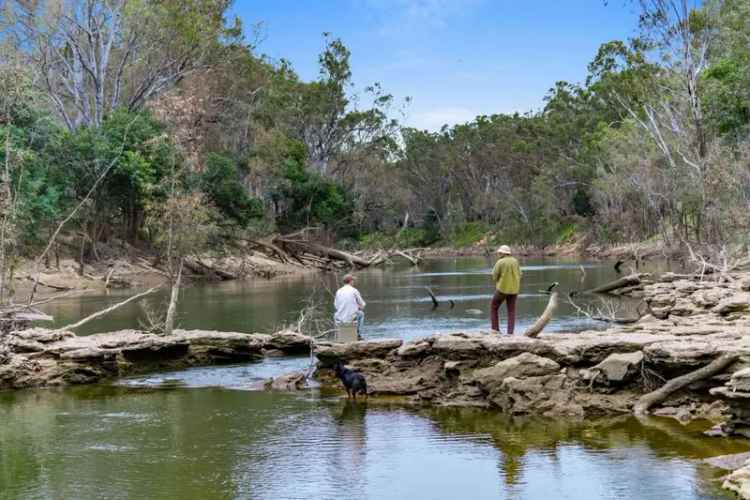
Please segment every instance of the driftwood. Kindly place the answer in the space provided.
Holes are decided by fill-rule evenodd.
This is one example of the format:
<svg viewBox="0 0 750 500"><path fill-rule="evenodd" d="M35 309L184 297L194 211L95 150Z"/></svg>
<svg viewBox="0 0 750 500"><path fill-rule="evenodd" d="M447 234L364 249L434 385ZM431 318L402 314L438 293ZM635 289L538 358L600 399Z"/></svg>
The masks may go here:
<svg viewBox="0 0 750 500"><path fill-rule="evenodd" d="M593 314L576 304L573 299L573 295L572 293L568 295L568 303L580 314L592 320L621 325L633 324L639 321L642 317L632 318L619 318L613 315L614 313L608 316L600 314Z"/></svg>
<svg viewBox="0 0 750 500"><path fill-rule="evenodd" d="M430 287L425 287L425 289L429 295L432 301L433 305L433 309L437 308L439 306L439 302Z"/></svg>
<svg viewBox="0 0 750 500"><path fill-rule="evenodd" d="M235 280L239 277L236 275L207 264L198 259L193 260L185 259L184 262L184 266L192 272L196 274L205 276L207 274L217 277L223 281Z"/></svg>
<svg viewBox="0 0 750 500"><path fill-rule="evenodd" d="M634 406L634 413L637 415L645 415L651 407L662 402L669 397L672 393L693 383L712 376L724 370L738 359L739 355L731 353L727 353L717 358L707 365L701 368L676 378L670 380L660 388L641 397Z"/></svg>
<svg viewBox="0 0 750 500"><path fill-rule="evenodd" d="M650 277L650 273L634 273L589 290L577 293L595 294L607 294L623 288L636 286L641 284L645 278ZM571 294L577 294L572 291Z"/></svg>
<svg viewBox="0 0 750 500"><path fill-rule="evenodd" d="M550 294L550 298L546 307L542 314L531 327L528 328L522 335L533 338L537 337L543 330L552 318L558 306L558 292L552 291Z"/></svg>
<svg viewBox="0 0 750 500"><path fill-rule="evenodd" d="M155 292L161 288L159 287L154 287L146 291L135 295L123 301L106 308L84 318L75 323L57 329L54 331L66 331L74 329L83 325L93 320L106 315L114 311L127 304L138 300Z"/></svg>
<svg viewBox="0 0 750 500"><path fill-rule="evenodd" d="M315 243L283 237L278 237L274 239L274 243L286 249L289 249L292 255L305 252L321 257L333 260L344 261L352 267L365 268L371 265L370 261L349 253Z"/></svg>

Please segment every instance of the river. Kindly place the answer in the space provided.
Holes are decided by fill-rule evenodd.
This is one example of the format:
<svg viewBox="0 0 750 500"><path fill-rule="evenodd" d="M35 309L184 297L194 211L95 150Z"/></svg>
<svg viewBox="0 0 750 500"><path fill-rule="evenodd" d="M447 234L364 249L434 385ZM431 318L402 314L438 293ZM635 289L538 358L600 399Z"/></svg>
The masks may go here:
<svg viewBox="0 0 750 500"><path fill-rule="evenodd" d="M495 412L452 408L418 409L380 398L354 403L315 387L294 394L260 391L263 379L308 366L307 358L285 358L250 364L200 368L139 376L95 386L0 393L0 499L401 499L510 499L587 498L696 499L729 497L719 488L720 471L700 463L699 458L749 450L748 441L703 437L704 423L683 426L672 420L653 418L640 422L630 417L574 421L506 417ZM365 336L414 338L440 331L486 329L489 262L482 258L432 260L418 269L403 267L361 272L358 285L368 303ZM183 294L180 311L181 327L266 332L294 319L311 290L320 290L320 276L305 276L270 282L235 283L189 288ZM563 291L587 287L616 277L610 266L595 263L526 261L519 310L519 330L533 321L546 304L547 297L538 291L555 280ZM121 297L116 295L66 300L48 308L60 325L71 321ZM137 306L88 326L88 332L138 326ZM563 305L550 330L589 328L593 325ZM434 310L423 287L430 286L444 303ZM481 309L480 316L467 310Z"/></svg>

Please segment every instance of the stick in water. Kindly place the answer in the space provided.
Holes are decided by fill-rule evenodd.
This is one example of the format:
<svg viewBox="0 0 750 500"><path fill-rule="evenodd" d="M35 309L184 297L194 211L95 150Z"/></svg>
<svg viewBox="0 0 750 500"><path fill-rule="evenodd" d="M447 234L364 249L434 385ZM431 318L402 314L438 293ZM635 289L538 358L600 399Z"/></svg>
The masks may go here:
<svg viewBox="0 0 750 500"><path fill-rule="evenodd" d="M56 329L55 331L68 331L81 326L86 323L103 316L129 303L133 302L153 293L160 289L162 287L154 287L139 294L132 296L125 300L107 308L99 311L73 324Z"/></svg>

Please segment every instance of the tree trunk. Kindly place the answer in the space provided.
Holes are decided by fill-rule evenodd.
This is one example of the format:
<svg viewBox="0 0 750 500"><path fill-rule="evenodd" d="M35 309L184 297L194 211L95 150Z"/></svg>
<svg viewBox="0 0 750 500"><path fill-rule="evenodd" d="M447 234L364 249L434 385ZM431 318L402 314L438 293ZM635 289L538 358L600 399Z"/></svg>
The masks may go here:
<svg viewBox="0 0 750 500"><path fill-rule="evenodd" d="M662 402L673 393L678 390L700 380L710 377L724 370L739 358L739 354L727 353L717 358L707 365L699 369L679 377L669 380L665 385L658 389L641 397L634 406L634 413L637 415L644 415L653 406Z"/></svg>
<svg viewBox="0 0 750 500"><path fill-rule="evenodd" d="M181 281L184 260L181 260L178 270L177 276L172 286L170 301L166 316L164 334L167 335L171 335L173 331L176 312L176 308L178 300Z"/></svg>

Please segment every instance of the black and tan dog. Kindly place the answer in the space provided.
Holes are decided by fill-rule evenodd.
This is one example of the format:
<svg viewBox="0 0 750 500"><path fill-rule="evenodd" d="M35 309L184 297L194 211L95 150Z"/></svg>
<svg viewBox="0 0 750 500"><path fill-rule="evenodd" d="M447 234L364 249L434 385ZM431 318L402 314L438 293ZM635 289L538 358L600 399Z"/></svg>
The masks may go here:
<svg viewBox="0 0 750 500"><path fill-rule="evenodd" d="M338 360L334 366L334 372L336 375L342 382L347 393L347 398L352 397L356 399L357 394L363 394L367 399L367 385L365 377L361 374L349 369L345 368L343 364Z"/></svg>

